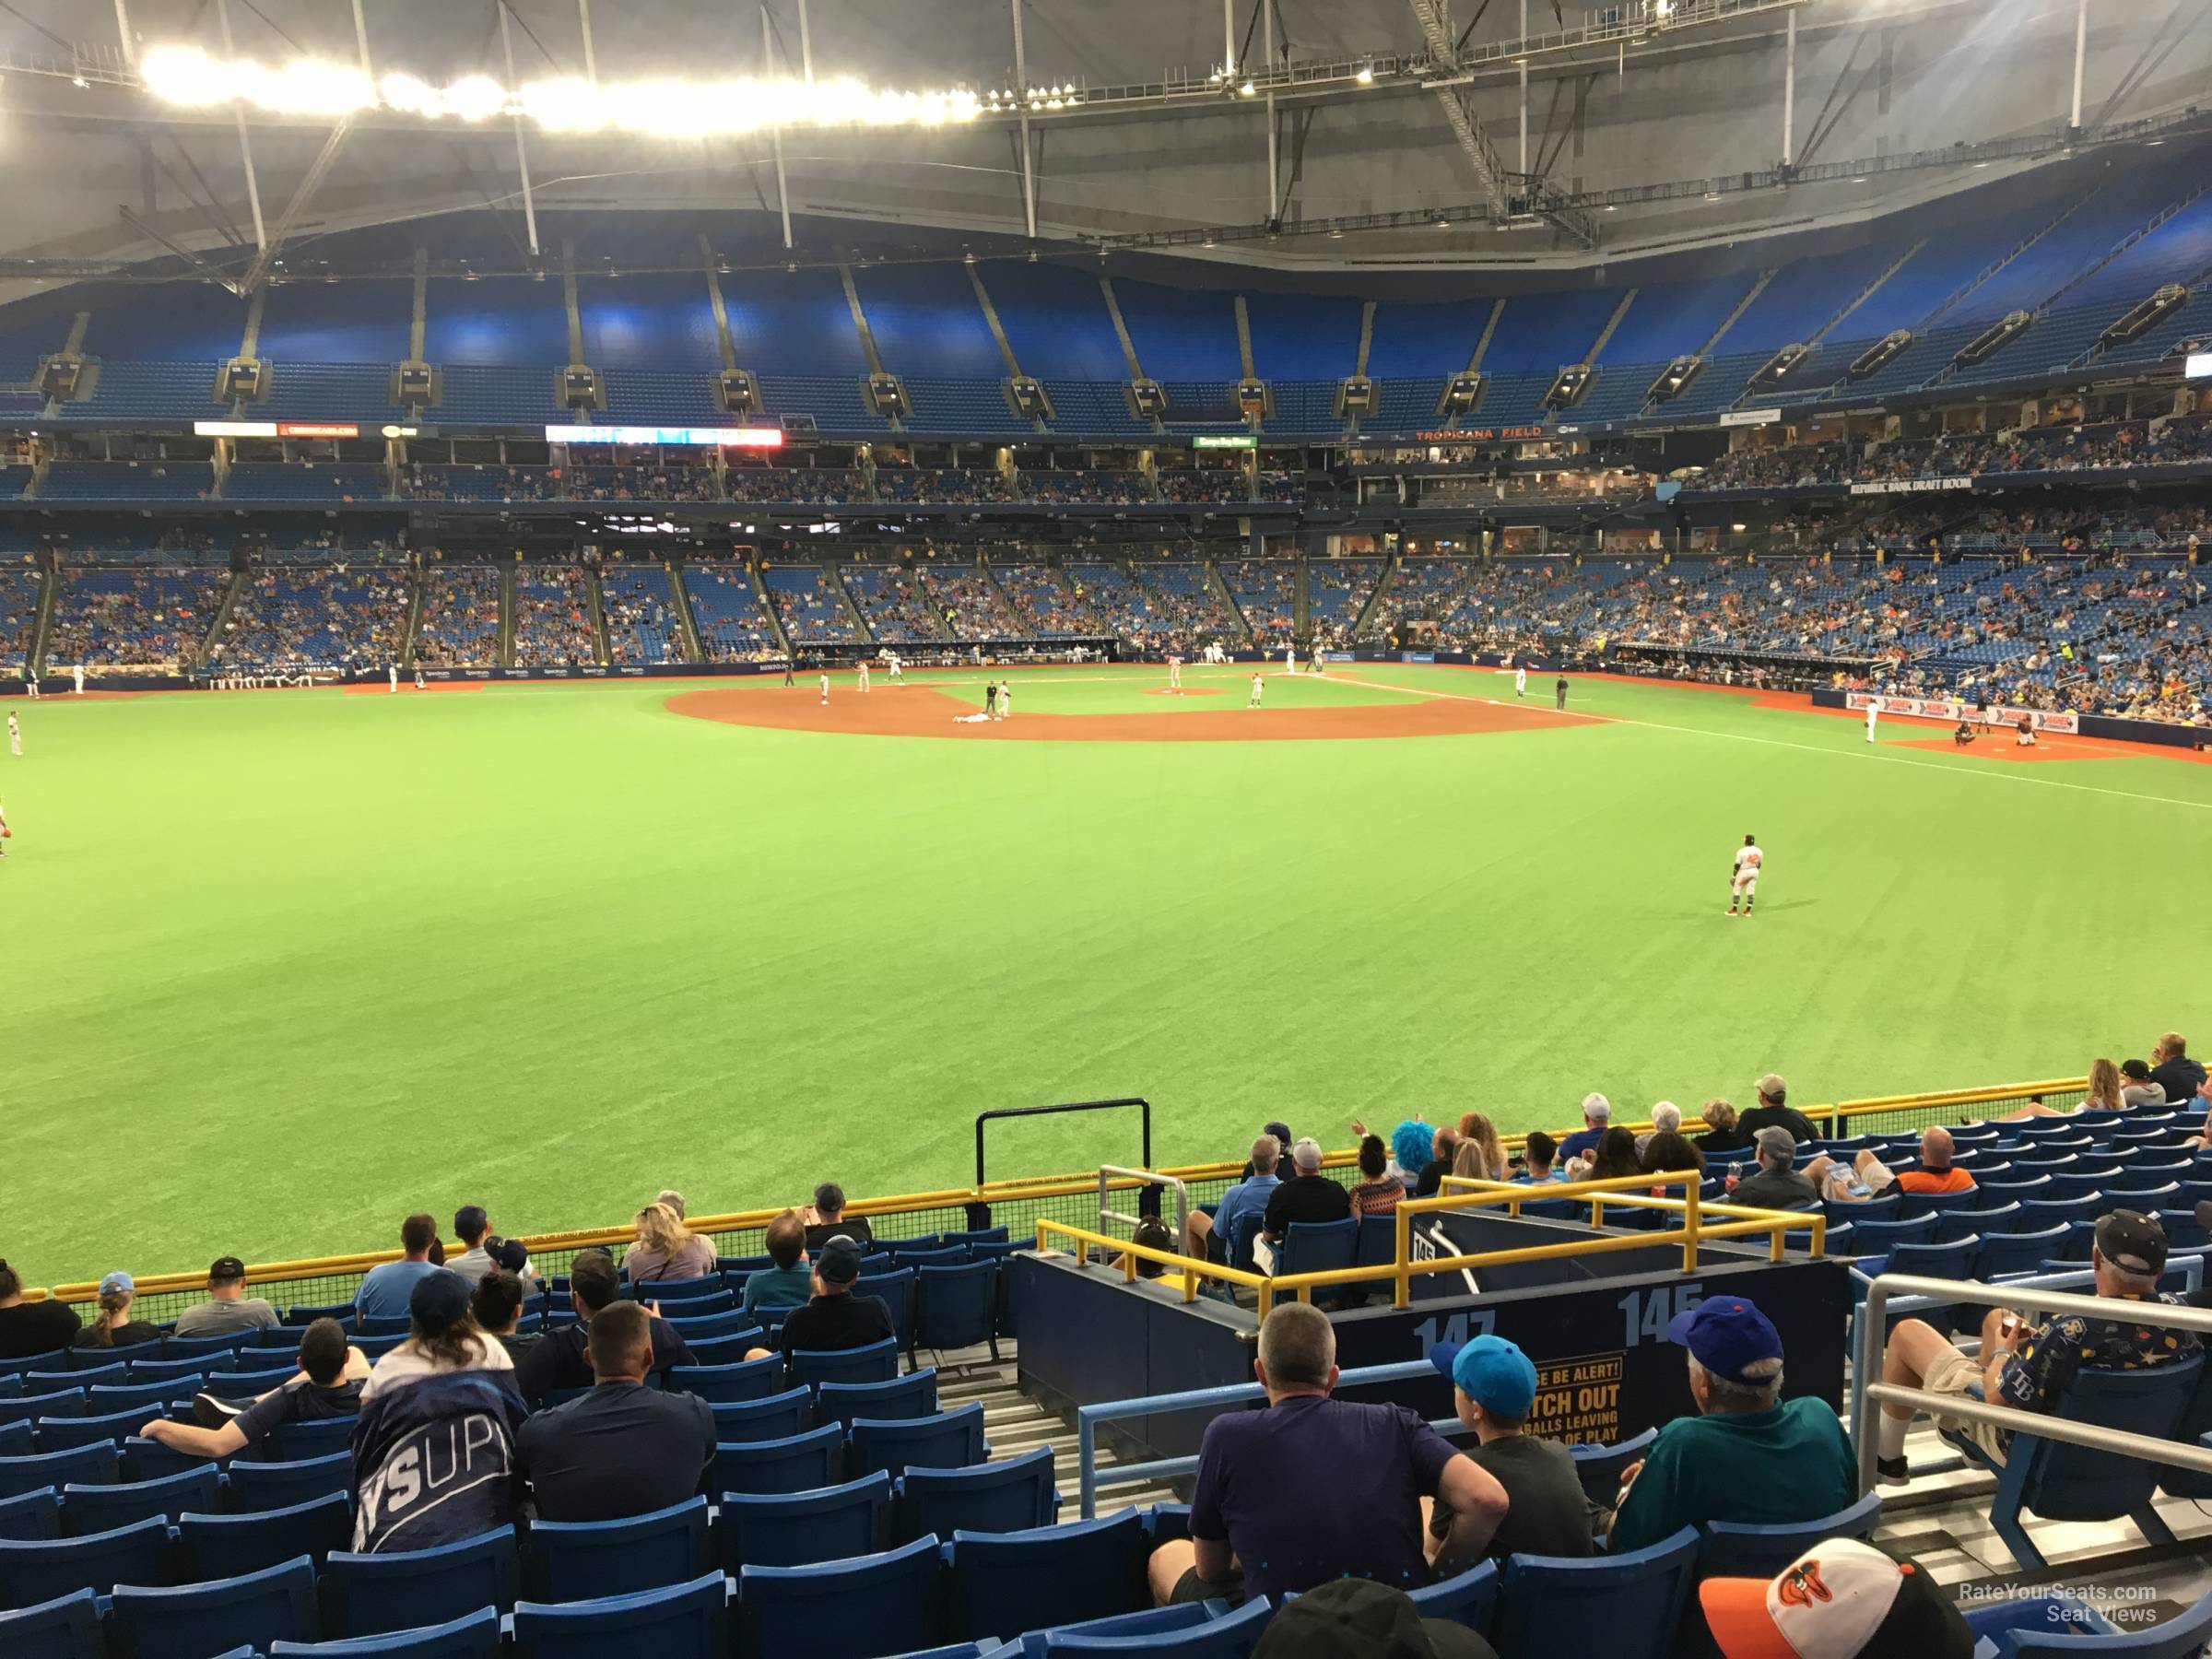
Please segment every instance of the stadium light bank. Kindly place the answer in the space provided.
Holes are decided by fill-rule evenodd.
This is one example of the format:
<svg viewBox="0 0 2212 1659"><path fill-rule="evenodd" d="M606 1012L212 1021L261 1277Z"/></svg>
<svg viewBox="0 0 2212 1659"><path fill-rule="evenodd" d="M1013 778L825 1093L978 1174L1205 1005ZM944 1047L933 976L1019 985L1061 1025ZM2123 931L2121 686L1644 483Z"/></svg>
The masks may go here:
<svg viewBox="0 0 2212 1659"><path fill-rule="evenodd" d="M614 132L674 138L693 138L781 128L960 124L984 113L982 100L967 89L913 92L872 88L853 78L746 77L712 80L665 79L595 83L575 76L539 80L511 88L486 76L467 76L441 86L401 72L373 79L356 66L302 59L280 65L218 60L192 47L161 46L147 51L137 66L145 89L164 101L200 108L238 102L269 113L333 119L374 111L477 124L496 117L519 117L550 132Z"/></svg>

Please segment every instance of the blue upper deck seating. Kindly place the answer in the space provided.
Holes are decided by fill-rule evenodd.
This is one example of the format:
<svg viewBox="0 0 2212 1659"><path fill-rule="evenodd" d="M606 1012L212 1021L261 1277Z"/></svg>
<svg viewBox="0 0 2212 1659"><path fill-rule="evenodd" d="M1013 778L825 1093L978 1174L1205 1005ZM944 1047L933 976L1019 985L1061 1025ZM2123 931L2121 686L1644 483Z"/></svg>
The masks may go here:
<svg viewBox="0 0 2212 1659"><path fill-rule="evenodd" d="M1160 382L1206 380L1233 382L1242 375L1232 299L1230 292L1178 289L1139 281L1116 279L1114 292L1141 367L1147 375Z"/></svg>
<svg viewBox="0 0 2212 1659"><path fill-rule="evenodd" d="M316 364L376 366L381 377L407 355L412 308L412 285L403 278L337 283L305 282L279 283L267 288L256 348L258 355L274 365Z"/></svg>
<svg viewBox="0 0 2212 1659"><path fill-rule="evenodd" d="M740 272L722 278L726 315L738 365L762 375L842 376L856 378L867 372L867 361L835 270L810 268L793 272L777 270Z"/></svg>
<svg viewBox="0 0 2212 1659"><path fill-rule="evenodd" d="M1771 354L1784 345L1806 340L1850 305L1912 245L1908 241L1888 241L1796 259L1784 264L1726 333L1716 349L1721 352ZM1837 326L1851 329L1853 320L1846 314Z"/></svg>
<svg viewBox="0 0 2212 1659"><path fill-rule="evenodd" d="M1727 276L1687 282L1642 285L1598 360L1605 365L1653 365L1654 371L1674 357L1695 353L1755 285L1756 273L1737 272Z"/></svg>
<svg viewBox="0 0 2212 1659"><path fill-rule="evenodd" d="M1307 381L1333 383L1351 375L1357 366L1363 301L1357 297L1250 293L1245 298L1254 371L1261 379L1276 382Z"/></svg>
<svg viewBox="0 0 2212 1659"><path fill-rule="evenodd" d="M695 370L709 375L722 368L719 342L705 279L701 273L656 272L578 279L578 308L585 361L606 373L610 394L621 370Z"/></svg>
<svg viewBox="0 0 2212 1659"><path fill-rule="evenodd" d="M425 356L432 364L487 367L524 366L544 370L544 397L551 398L551 371L569 361L569 342L562 285L557 281L502 276L475 282L440 278L429 282L426 303Z"/></svg>
<svg viewBox="0 0 2212 1659"><path fill-rule="evenodd" d="M1483 365L1485 372L1528 374L1544 378L1546 385L1561 366L1583 360L1601 333L1621 296L1618 289L1584 290L1518 295L1509 299Z"/></svg>
<svg viewBox="0 0 2212 1659"><path fill-rule="evenodd" d="M979 267L1006 338L1024 373L1038 379L1121 382L1128 379L1128 368L1095 271L1040 262L1033 265L995 264ZM1061 407L1061 426L1069 427L1071 410ZM1073 429L1100 429L1084 423L1076 423Z"/></svg>
<svg viewBox="0 0 2212 1659"><path fill-rule="evenodd" d="M2186 185L2154 168L2114 171L2080 208L2041 236L1960 303L1949 319L1963 323L1988 323L2017 308L2033 311L2136 229L2162 204L2185 193Z"/></svg>
<svg viewBox="0 0 2212 1659"><path fill-rule="evenodd" d="M132 285L99 290L86 299L92 314L82 347L87 356L112 361L214 363L237 356L243 337L248 303L216 285L196 280L164 283L152 288Z"/></svg>
<svg viewBox="0 0 2212 1659"><path fill-rule="evenodd" d="M1006 375L1005 364L964 266L957 265L866 265L854 271L854 286L885 371L897 375L994 381Z"/></svg>

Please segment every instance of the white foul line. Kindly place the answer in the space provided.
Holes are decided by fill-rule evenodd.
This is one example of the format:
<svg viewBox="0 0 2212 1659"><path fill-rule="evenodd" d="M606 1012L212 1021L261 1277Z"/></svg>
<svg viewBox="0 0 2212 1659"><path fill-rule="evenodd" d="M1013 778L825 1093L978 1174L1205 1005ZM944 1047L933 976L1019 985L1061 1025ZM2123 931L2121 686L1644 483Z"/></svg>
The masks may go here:
<svg viewBox="0 0 2212 1659"><path fill-rule="evenodd" d="M1947 776L1982 778L2212 811L2212 802L2195 801L2065 782L2016 771L1987 771L1908 758L1889 751L1856 757L1945 772ZM1622 715L1601 715L1565 710L1574 718L1603 724L1628 724L1696 735L1753 743L1841 758L1854 751L1745 734L1725 732ZM1508 706L1503 700L1359 679L1333 674L1327 677L1347 684L1429 697Z"/></svg>

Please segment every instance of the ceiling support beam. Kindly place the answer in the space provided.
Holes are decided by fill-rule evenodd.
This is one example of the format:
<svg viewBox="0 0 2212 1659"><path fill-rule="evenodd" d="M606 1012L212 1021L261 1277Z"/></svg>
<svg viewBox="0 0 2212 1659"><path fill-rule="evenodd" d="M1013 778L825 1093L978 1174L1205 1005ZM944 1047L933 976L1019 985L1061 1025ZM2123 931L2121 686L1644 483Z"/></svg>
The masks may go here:
<svg viewBox="0 0 2212 1659"><path fill-rule="evenodd" d="M202 276L236 295L244 297L243 284L209 262L199 253L159 229L147 219L126 206L118 209L119 218L134 230L147 237L186 262ZM48 264L62 269L68 262L7 261L10 265L28 265L35 269Z"/></svg>
<svg viewBox="0 0 2212 1659"><path fill-rule="evenodd" d="M134 41L127 10L127 0L114 0L114 9L122 57L124 65L135 65L135 54Z"/></svg>
<svg viewBox="0 0 2212 1659"><path fill-rule="evenodd" d="M268 241L258 252L241 283L241 291L250 294L263 284L275 259L329 171L353 129L353 117L348 113L333 127L314 162L301 179Z"/></svg>
<svg viewBox="0 0 2212 1659"><path fill-rule="evenodd" d="M266 249L267 240L255 167L253 156L243 104L239 102L233 109L236 130L241 147L249 203L257 248ZM235 60L236 54L228 0L217 0L218 17L226 60Z"/></svg>
<svg viewBox="0 0 2212 1659"><path fill-rule="evenodd" d="M1038 236L1038 224L1031 124L1027 110L1029 89L1023 27L1023 0L1010 0L1016 75L1015 96L1022 100L1024 112L1019 117L1018 134L1026 235L1033 241Z"/></svg>
<svg viewBox="0 0 2212 1659"><path fill-rule="evenodd" d="M534 261L541 254L524 124L518 112L512 119L524 213L529 253ZM507 0L495 0L508 86L517 85L512 48L510 11Z"/></svg>
<svg viewBox="0 0 2212 1659"><path fill-rule="evenodd" d="M814 82L814 71L811 49L811 37L807 0L797 0L797 16L801 53L802 76L806 84L811 87Z"/></svg>
<svg viewBox="0 0 2212 1659"><path fill-rule="evenodd" d="M2082 123L2084 74L2085 68L2088 0L2077 0L2072 74L2071 111L2068 126L2069 132L2079 132Z"/></svg>
<svg viewBox="0 0 2212 1659"><path fill-rule="evenodd" d="M1781 140L1781 166L1785 172L1794 166L1795 158L1794 135L1798 22L1796 11L1787 14L1785 33L1784 75Z"/></svg>
<svg viewBox="0 0 2212 1659"><path fill-rule="evenodd" d="M363 0L352 0L352 13L359 65L364 76L374 79L363 5Z"/></svg>
<svg viewBox="0 0 2212 1659"><path fill-rule="evenodd" d="M1265 97L1268 216L1279 217L1281 209L1279 124L1277 120L1276 94L1271 86ZM1258 0L1262 10L1264 34L1263 63L1272 71L1276 59L1275 22L1276 16L1274 0Z"/></svg>
<svg viewBox="0 0 2212 1659"><path fill-rule="evenodd" d="M780 125L770 128L774 170L778 190L778 202L782 245L788 251L794 246L790 209L785 156ZM767 7L764 3L759 8L762 41L762 76L765 80L770 74L773 51L773 29Z"/></svg>
<svg viewBox="0 0 2212 1659"><path fill-rule="evenodd" d="M586 81L595 86L597 82L594 39L590 10L590 0L577 0L582 56Z"/></svg>

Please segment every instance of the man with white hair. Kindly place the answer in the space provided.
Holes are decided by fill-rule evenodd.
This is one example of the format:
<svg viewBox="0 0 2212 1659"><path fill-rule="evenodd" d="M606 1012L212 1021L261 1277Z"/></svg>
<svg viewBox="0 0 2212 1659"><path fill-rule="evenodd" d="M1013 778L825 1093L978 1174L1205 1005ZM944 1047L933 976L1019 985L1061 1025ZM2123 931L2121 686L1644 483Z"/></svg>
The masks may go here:
<svg viewBox="0 0 2212 1659"><path fill-rule="evenodd" d="M1784 1354L1778 1332L1759 1309L1739 1296L1716 1296L1668 1324L1667 1339L1688 1349L1688 1385L1699 1414L1663 1425L1645 1459L1626 1469L1608 1542L1615 1556L1659 1542L1683 1527L1722 1523L1775 1525L1814 1521L1846 1507L1858 1497L1854 1457L1835 1410L1817 1396L1781 1400Z"/></svg>
<svg viewBox="0 0 2212 1659"><path fill-rule="evenodd" d="M1682 1121L1681 1109L1674 1102L1663 1100L1654 1104L1651 1110L1652 1129L1636 1136L1637 1150L1641 1155L1649 1142L1657 1134L1680 1131Z"/></svg>
<svg viewBox="0 0 2212 1659"><path fill-rule="evenodd" d="M2193 1334L2134 1322L2067 1315L2030 1328L2011 1310L1990 1309L1983 1321L1979 1355L1964 1355L1945 1335L1918 1319L1902 1320L1890 1334L1884 1352L1882 1380L1888 1383L2037 1412L2051 1411L2082 1366L2131 1371L2193 1358L2201 1348ZM2097 1221L2091 1257L2096 1297L2183 1306L2184 1299L2157 1289L2168 1255L2168 1239L2157 1218L2118 1208ZM1883 1402L1877 1448L1877 1479L1890 1483L1910 1478L1903 1446L1914 1412L1910 1405ZM1938 1418L1938 1427L1965 1433L1991 1461L2002 1465L2009 1451L2010 1433L1991 1425Z"/></svg>
<svg viewBox="0 0 2212 1659"><path fill-rule="evenodd" d="M1610 1124L1611 1104L1603 1093L1592 1092L1582 1101L1585 1128L1570 1135L1559 1144L1557 1156L1562 1167L1569 1159L1589 1156Z"/></svg>
<svg viewBox="0 0 2212 1659"><path fill-rule="evenodd" d="M1288 1225L1294 1222L1327 1222L1346 1218L1350 1214L1349 1194L1340 1183L1320 1173L1322 1151L1316 1140L1303 1136L1295 1142L1290 1151L1294 1173L1268 1195L1262 1231L1271 1242L1279 1242Z"/></svg>

